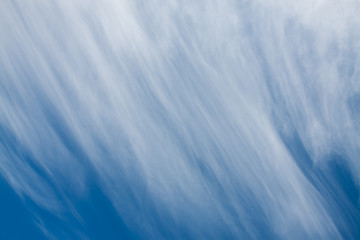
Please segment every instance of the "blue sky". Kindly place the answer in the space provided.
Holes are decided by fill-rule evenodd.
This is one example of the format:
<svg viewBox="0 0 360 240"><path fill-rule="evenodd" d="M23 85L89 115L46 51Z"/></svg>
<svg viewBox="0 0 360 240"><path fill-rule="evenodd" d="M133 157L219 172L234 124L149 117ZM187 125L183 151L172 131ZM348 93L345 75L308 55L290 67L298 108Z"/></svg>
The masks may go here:
<svg viewBox="0 0 360 240"><path fill-rule="evenodd" d="M141 1L89 0L29 1L1 0L0 8L0 239L358 239L360 235L360 109L360 3L356 0L337 1L333 0L300 1L284 0Z"/></svg>

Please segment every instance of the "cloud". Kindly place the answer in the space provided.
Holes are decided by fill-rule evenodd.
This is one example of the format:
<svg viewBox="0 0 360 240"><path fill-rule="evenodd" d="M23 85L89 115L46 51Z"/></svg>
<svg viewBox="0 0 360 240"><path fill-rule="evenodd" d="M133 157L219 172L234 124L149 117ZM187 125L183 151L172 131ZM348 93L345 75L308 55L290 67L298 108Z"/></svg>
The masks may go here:
<svg viewBox="0 0 360 240"><path fill-rule="evenodd" d="M273 1L168 1L53 1L45 3L38 1L5 1L1 2L0 47L0 89L1 163L0 172L19 195L30 199L42 209L69 223L87 221L77 201L93 202L93 187L97 186L128 228L144 237L163 238L278 238L289 239L306 238L335 239L353 235L355 227L348 221L359 222L359 204L350 195L359 191L359 136L357 107L360 88L358 69L359 32L356 27L360 20L355 13L359 8L357 1ZM344 184L336 176L343 169L353 192L344 190ZM43 231L52 235L46 225L40 225ZM343 203L344 211L337 202Z"/></svg>

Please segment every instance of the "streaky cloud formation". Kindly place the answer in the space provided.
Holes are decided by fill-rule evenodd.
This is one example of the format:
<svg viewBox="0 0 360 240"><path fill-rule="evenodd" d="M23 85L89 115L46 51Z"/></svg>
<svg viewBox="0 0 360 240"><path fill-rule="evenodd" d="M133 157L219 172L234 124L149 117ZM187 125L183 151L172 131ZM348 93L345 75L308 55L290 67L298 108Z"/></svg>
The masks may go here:
<svg viewBox="0 0 360 240"><path fill-rule="evenodd" d="M285 0L200 0L196 1L124 0L0 0L0 239L360 239L360 2L356 0Z"/></svg>

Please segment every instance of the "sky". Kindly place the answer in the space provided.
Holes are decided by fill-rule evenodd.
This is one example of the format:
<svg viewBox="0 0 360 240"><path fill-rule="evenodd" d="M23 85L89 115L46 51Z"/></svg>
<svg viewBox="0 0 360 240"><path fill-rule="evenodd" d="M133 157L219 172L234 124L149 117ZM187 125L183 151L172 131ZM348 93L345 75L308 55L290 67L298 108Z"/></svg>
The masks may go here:
<svg viewBox="0 0 360 240"><path fill-rule="evenodd" d="M0 0L0 239L279 239L360 239L360 0L272 0L166 0Z"/></svg>

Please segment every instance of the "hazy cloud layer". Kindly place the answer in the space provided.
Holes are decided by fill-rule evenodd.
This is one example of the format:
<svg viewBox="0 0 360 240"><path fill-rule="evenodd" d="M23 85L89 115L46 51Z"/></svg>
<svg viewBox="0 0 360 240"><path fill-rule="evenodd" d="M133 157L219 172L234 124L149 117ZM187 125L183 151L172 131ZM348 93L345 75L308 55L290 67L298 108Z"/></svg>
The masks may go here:
<svg viewBox="0 0 360 240"><path fill-rule="evenodd" d="M159 239L354 239L360 235L360 210L359 195L360 173L360 2L355 0L284 1L234 0L167 1L63 0L59 1L23 0L2 0L0 4L0 159L1 192L10 196L2 186L8 186L29 214L29 219L42 237L53 239L89 239L136 238ZM0 226L0 236L11 239L14 233ZM0 208L9 208L5 199Z"/></svg>

